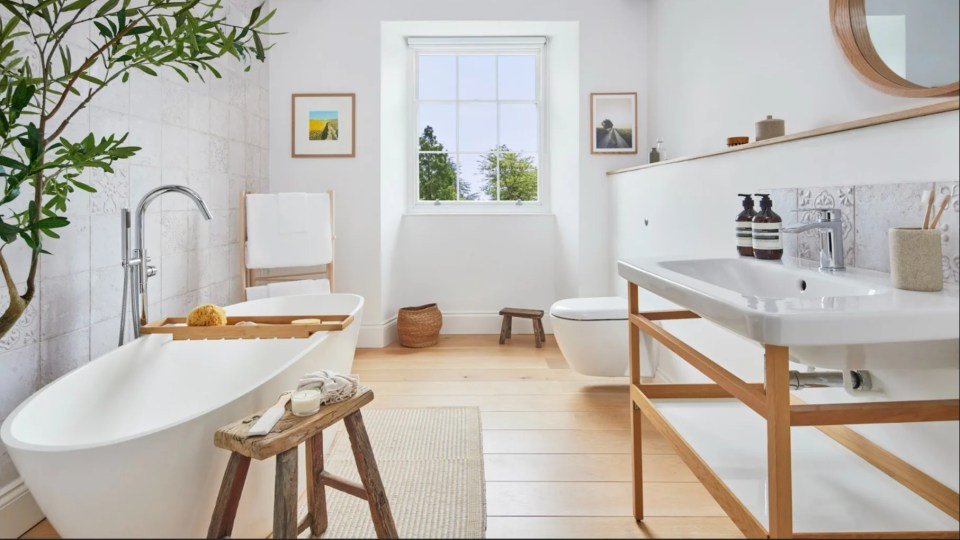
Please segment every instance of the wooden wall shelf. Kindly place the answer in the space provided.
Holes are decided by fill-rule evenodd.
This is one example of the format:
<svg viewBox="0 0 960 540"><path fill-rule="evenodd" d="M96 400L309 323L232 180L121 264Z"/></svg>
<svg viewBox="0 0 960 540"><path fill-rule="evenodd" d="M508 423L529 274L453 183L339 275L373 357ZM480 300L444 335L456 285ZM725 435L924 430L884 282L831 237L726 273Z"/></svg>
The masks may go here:
<svg viewBox="0 0 960 540"><path fill-rule="evenodd" d="M650 164L645 164L608 171L606 175L610 176L640 170L749 150L815 137L859 129L899 121L952 111L960 109L960 100L952 99L942 102L882 115L832 125L738 146L730 147L707 153L672 159Z"/></svg>

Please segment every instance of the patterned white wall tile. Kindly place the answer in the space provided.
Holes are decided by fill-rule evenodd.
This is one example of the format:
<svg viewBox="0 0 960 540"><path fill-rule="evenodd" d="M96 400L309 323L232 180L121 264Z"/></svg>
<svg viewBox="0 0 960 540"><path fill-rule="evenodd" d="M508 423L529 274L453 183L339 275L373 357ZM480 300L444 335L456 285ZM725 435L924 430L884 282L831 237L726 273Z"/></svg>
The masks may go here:
<svg viewBox="0 0 960 540"><path fill-rule="evenodd" d="M4 375L0 379L0 417L4 418L21 402L34 392L38 386L39 378L39 345L35 343L10 351L0 351L0 369Z"/></svg>
<svg viewBox="0 0 960 540"><path fill-rule="evenodd" d="M115 317L110 319L92 324L90 330L90 359L93 360L117 348L119 340L120 317ZM132 339L132 328L128 316L125 327L125 341Z"/></svg>
<svg viewBox="0 0 960 540"><path fill-rule="evenodd" d="M865 268L889 273L889 250L888 229L896 227L920 227L923 219L923 207L920 200L922 191L929 188L929 184L912 183L912 184L880 185L867 185L857 186L857 231L856 246L858 266Z"/></svg>
<svg viewBox="0 0 960 540"><path fill-rule="evenodd" d="M189 104L188 119L189 129L205 132L210 132L210 99L206 93L196 90L198 88L207 88L203 85L192 85L189 94L188 100Z"/></svg>
<svg viewBox="0 0 960 540"><path fill-rule="evenodd" d="M133 105L128 113L132 116L159 122L162 120L162 94L163 85L161 77L155 77L140 73L133 73L129 82Z"/></svg>
<svg viewBox="0 0 960 540"><path fill-rule="evenodd" d="M45 340L74 331L90 325L90 271L63 276L41 279L40 290L40 317L41 339Z"/></svg>
<svg viewBox="0 0 960 540"><path fill-rule="evenodd" d="M210 136L209 140L210 144L209 155L209 170L213 172L224 173L228 172L229 162L229 145L227 139L217 136Z"/></svg>
<svg viewBox="0 0 960 540"><path fill-rule="evenodd" d="M162 134L162 124L155 120L136 117L130 117L129 136L127 140L129 144L140 148L136 155L128 161L133 165L145 165L160 166L161 162Z"/></svg>
<svg viewBox="0 0 960 540"><path fill-rule="evenodd" d="M87 326L76 331L46 340L41 343L40 354L40 386L46 385L69 372L89 362L90 339L89 341L90 330Z"/></svg>
<svg viewBox="0 0 960 540"><path fill-rule="evenodd" d="M90 214L119 214L121 209L128 206L130 182L129 177L129 163L118 163L113 166L114 172L110 173L97 169L90 171L91 185L98 191L90 195Z"/></svg>
<svg viewBox="0 0 960 540"><path fill-rule="evenodd" d="M39 302L34 301L29 304L25 312L10 331L0 340L0 366L4 353L33 345L39 341L40 331ZM3 286L0 290L0 305L9 306L9 291ZM25 291L25 282L16 284L19 291ZM1 385L5 376L0 376Z"/></svg>
<svg viewBox="0 0 960 540"><path fill-rule="evenodd" d="M161 146L162 154L161 163L164 168L179 168L187 166L189 147L189 130L177 126L164 124L162 127L162 141Z"/></svg>
<svg viewBox="0 0 960 540"><path fill-rule="evenodd" d="M952 202L942 216L939 226L943 236L943 269L945 282L954 283L960 282L960 183L955 182L937 183L938 201L948 194L952 196Z"/></svg>
<svg viewBox="0 0 960 540"><path fill-rule="evenodd" d="M90 240L90 260L92 269L96 269L111 266L119 266L121 262L121 256L120 243L121 239L119 215L90 215L90 224L92 232Z"/></svg>
<svg viewBox="0 0 960 540"><path fill-rule="evenodd" d="M123 268L117 264L91 271L90 296L90 321L95 323L119 316L123 292Z"/></svg>
<svg viewBox="0 0 960 540"><path fill-rule="evenodd" d="M161 252L163 256L187 252L190 245L190 240L188 236L189 220L189 216L186 212L180 211L175 212L169 211L163 213L161 220Z"/></svg>
<svg viewBox="0 0 960 540"><path fill-rule="evenodd" d="M189 91L186 86L178 82L167 80L162 83L162 120L164 124L184 128L189 127Z"/></svg>
<svg viewBox="0 0 960 540"><path fill-rule="evenodd" d="M137 165L130 165L130 186L129 203L128 207L133 211L138 203L147 192L158 187L162 184L162 178L161 169L157 167ZM153 203L147 209L147 213L157 213L161 212L162 206L160 203Z"/></svg>
<svg viewBox="0 0 960 540"><path fill-rule="evenodd" d="M39 388L39 344L34 343L9 351L0 349L0 410L0 418L5 418L24 400ZM4 445L0 442L0 484L5 485L18 476Z"/></svg>
<svg viewBox="0 0 960 540"><path fill-rule="evenodd" d="M90 219L89 215L70 216L70 226L58 230L59 239L45 239L43 245L51 254L44 257L41 267L41 277L61 276L76 272L90 270L90 244L91 240Z"/></svg>
<svg viewBox="0 0 960 540"><path fill-rule="evenodd" d="M188 257L188 253L177 253L163 256L162 261L160 275L162 286L162 290L161 299L167 299L184 295L190 290L196 288L196 281L189 271Z"/></svg>
<svg viewBox="0 0 960 540"><path fill-rule="evenodd" d="M241 142L245 142L245 134L246 132L244 114L242 108L235 106L229 106L229 128L227 132L229 139Z"/></svg>

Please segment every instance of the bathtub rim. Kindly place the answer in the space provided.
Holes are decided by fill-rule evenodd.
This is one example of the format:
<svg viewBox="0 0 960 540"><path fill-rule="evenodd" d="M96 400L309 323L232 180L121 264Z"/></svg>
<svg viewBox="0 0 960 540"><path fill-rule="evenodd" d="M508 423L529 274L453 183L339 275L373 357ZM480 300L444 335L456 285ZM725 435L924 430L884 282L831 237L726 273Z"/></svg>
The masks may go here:
<svg viewBox="0 0 960 540"><path fill-rule="evenodd" d="M106 355L101 356L76 369L65 374L35 392L15 408L4 420L0 428L0 440L6 447L24 451L48 453L82 451L116 445L171 429L201 417L228 405L237 399L248 394L272 379L298 361L328 339L333 332L326 331L317 333L306 339L309 343L297 354L259 381L232 398L203 409L196 413L148 430L140 431L133 434L93 443L74 445L41 445L25 442L12 435L12 427L20 413L36 398L60 384L70 376ZM358 302L350 312L354 316L364 308L365 300L363 296L349 293L334 293L329 295L288 295L301 297L306 296L348 296L356 298ZM130 346L138 342L158 337L165 342L173 341L170 335L144 335L123 346ZM248 302L258 302L265 299L259 299ZM321 334L319 339L314 339L317 334ZM117 352L118 348L106 354ZM355 319L354 324L360 324ZM215 340L201 340L206 342ZM234 305L247 303L243 302Z"/></svg>

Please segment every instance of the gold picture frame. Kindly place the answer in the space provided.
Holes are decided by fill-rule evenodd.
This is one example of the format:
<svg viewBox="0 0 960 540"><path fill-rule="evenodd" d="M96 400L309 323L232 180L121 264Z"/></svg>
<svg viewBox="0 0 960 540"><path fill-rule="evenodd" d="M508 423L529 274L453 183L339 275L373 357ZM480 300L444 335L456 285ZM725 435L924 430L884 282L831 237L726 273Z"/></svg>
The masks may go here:
<svg viewBox="0 0 960 540"><path fill-rule="evenodd" d="M299 93L291 95L291 158L320 158L355 157L356 135L356 97L354 93Z"/></svg>

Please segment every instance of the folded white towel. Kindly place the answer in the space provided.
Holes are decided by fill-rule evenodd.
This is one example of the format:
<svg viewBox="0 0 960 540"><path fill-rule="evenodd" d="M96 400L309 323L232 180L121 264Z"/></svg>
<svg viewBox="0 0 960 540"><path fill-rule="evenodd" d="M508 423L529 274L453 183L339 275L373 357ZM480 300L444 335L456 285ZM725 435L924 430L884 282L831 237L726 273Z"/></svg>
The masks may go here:
<svg viewBox="0 0 960 540"><path fill-rule="evenodd" d="M359 377L341 374L328 370L321 370L303 375L298 384L298 390L316 389L322 393L321 404L330 404L346 400L351 398L361 391L365 391L367 389L359 384Z"/></svg>
<svg viewBox="0 0 960 540"><path fill-rule="evenodd" d="M279 219L278 230L280 234L303 233L307 233L312 220L308 210L308 193L277 193Z"/></svg>
<svg viewBox="0 0 960 540"><path fill-rule="evenodd" d="M314 279L312 280L302 280L275 282L259 286L247 287L247 300L255 300L263 298L270 298L282 296L286 296L310 294L331 294L329 280L325 279Z"/></svg>
<svg viewBox="0 0 960 540"><path fill-rule="evenodd" d="M290 194L249 194L246 198L246 217L247 241L245 257L248 268L255 269L307 267L325 265L331 262L333 257L333 244L329 193L312 194L294 193Z"/></svg>

